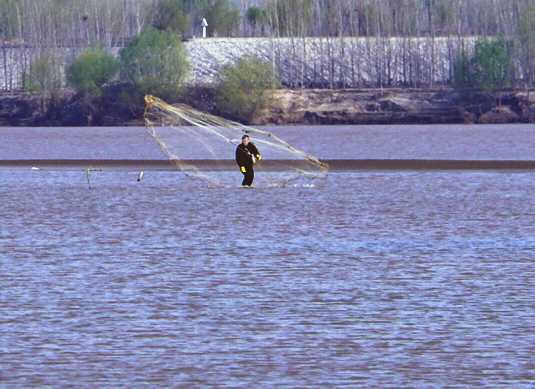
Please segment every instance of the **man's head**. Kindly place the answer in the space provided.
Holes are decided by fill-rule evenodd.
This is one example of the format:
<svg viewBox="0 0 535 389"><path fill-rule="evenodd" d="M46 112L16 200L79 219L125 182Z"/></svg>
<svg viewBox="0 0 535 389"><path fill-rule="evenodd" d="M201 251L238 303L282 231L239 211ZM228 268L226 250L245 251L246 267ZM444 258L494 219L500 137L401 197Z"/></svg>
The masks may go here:
<svg viewBox="0 0 535 389"><path fill-rule="evenodd" d="M248 135L244 135L242 138L242 144L246 146L248 145L250 141L250 137Z"/></svg>

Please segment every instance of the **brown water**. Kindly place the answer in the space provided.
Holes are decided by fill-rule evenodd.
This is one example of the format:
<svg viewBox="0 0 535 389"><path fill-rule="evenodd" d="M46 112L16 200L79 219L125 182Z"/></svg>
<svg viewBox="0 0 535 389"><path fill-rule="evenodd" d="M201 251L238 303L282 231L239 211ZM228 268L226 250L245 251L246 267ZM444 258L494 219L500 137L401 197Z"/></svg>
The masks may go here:
<svg viewBox="0 0 535 389"><path fill-rule="evenodd" d="M326 160L341 159L417 159L440 160L535 160L535 126L531 124L521 125L461 125L405 126L401 125L389 126L280 126L267 128L293 145ZM143 127L116 128L67 128L0 128L0 160L29 159L90 159L147 160L166 159L154 141ZM182 150L173 150L184 159L193 158L207 158L208 153L204 149L185 143ZM230 146L227 151L218 149L218 159L234 159L234 149Z"/></svg>
<svg viewBox="0 0 535 389"><path fill-rule="evenodd" d="M129 172L94 172L91 191L82 172L60 171L0 170L0 387L55 386L123 387L195 385L242 387L321 387L328 386L423 387L451 385L528 388L535 384L535 202L535 174L527 172L368 172L331 174L323 186L249 190L208 188L173 172L149 172L141 183Z"/></svg>

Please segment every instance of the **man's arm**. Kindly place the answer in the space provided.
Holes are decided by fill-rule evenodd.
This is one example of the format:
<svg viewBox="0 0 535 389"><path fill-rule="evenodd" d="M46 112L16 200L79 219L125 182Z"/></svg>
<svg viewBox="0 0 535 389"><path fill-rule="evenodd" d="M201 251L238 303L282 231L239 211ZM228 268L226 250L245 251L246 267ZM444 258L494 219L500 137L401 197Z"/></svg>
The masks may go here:
<svg viewBox="0 0 535 389"><path fill-rule="evenodd" d="M251 149L251 150L253 154L257 160L258 161L260 161L262 158L262 156L258 149L254 144L250 143Z"/></svg>

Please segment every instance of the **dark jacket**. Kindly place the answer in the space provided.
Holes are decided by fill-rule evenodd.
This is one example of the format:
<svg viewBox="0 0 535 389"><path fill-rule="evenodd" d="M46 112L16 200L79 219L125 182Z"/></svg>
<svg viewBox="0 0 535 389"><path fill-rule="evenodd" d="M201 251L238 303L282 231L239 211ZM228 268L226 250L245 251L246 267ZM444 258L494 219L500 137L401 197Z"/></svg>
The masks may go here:
<svg viewBox="0 0 535 389"><path fill-rule="evenodd" d="M251 142L246 146L241 143L237 146L236 151L236 162L241 168L242 166L249 167L253 165L253 155L258 161L260 158L260 152L252 142Z"/></svg>

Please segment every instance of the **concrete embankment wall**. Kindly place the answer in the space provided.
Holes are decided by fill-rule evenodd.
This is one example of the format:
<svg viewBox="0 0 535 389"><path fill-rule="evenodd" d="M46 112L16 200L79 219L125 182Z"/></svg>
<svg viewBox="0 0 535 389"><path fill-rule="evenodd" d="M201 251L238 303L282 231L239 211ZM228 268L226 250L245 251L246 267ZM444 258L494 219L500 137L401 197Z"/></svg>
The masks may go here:
<svg viewBox="0 0 535 389"><path fill-rule="evenodd" d="M203 40L199 39L186 43L193 70L192 81L203 83L215 80L220 67L244 56L255 56L272 63L277 70L284 85L298 84L337 87L346 87L392 85L429 85L433 83L446 83L451 77L451 65L462 42L464 49L470 50L474 46L475 38L469 37L463 39L451 38L437 38L433 40L426 38L381 38L327 37L319 38L219 38Z"/></svg>
<svg viewBox="0 0 535 389"><path fill-rule="evenodd" d="M215 80L220 68L245 56L254 56L272 63L278 73L283 84L346 88L353 87L391 85L429 85L433 83L446 83L451 77L451 63L457 52L458 46L463 42L465 48L470 49L476 38L437 38L433 40L426 38L381 38L319 37L317 38L221 38L195 39L185 43L192 69L189 82L195 84L209 84ZM1 59L7 66L0 66L0 89L13 90L21 87L24 69L28 70L32 56L37 54L31 48L3 48ZM84 48L62 48L55 50L55 54L64 65L72 62ZM114 55L118 55L120 47L110 49Z"/></svg>

